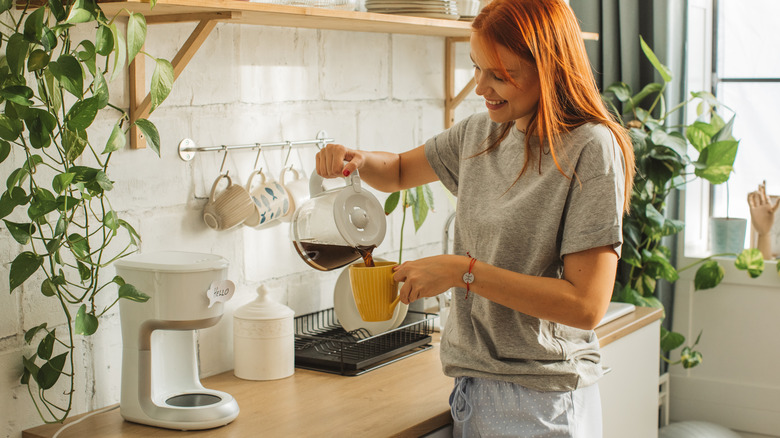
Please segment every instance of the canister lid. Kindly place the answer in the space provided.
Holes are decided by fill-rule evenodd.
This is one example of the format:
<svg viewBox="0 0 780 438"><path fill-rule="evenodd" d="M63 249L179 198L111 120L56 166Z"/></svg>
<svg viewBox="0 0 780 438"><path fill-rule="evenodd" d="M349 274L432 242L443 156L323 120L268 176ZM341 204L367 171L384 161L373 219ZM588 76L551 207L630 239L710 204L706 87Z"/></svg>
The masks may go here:
<svg viewBox="0 0 780 438"><path fill-rule="evenodd" d="M219 255L212 254L176 251L160 251L147 253L130 255L114 262L115 266L127 269L149 271L172 272L193 272L217 270L228 268L229 264L227 260Z"/></svg>
<svg viewBox="0 0 780 438"><path fill-rule="evenodd" d="M237 309L234 313L235 318L250 320L267 320L289 318L294 317L294 311L288 307L280 303L273 301L270 297L269 292L265 285L261 285L257 290L257 298L253 301Z"/></svg>

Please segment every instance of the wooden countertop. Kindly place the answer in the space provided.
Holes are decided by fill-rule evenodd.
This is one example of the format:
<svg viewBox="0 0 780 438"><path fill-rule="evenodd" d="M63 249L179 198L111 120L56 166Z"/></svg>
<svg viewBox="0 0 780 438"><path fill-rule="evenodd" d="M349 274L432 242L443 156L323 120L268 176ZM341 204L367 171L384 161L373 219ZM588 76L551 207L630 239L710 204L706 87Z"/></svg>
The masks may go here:
<svg viewBox="0 0 780 438"><path fill-rule="evenodd" d="M296 368L294 376L276 381L249 381L236 378L231 371L203 379L204 386L229 393L238 401L241 411L237 419L228 425L216 429L186 432L186 436L232 437L247 437L251 436L278 437L334 436L347 437L418 437L450 423L448 400L452 385L452 379L442 374L439 358L439 333L434 334L433 348L356 377L348 377ZM182 437L184 432L140 425L123 420L117 408L88 418L66 429L60 434L60 438L91 436L110 437ZM595 329L602 347L635 331L662 317L662 309L638 308L633 312ZM24 431L23 438L39 438L50 437L62 426L58 425L44 425ZM70 417L66 422L77 421L81 416Z"/></svg>

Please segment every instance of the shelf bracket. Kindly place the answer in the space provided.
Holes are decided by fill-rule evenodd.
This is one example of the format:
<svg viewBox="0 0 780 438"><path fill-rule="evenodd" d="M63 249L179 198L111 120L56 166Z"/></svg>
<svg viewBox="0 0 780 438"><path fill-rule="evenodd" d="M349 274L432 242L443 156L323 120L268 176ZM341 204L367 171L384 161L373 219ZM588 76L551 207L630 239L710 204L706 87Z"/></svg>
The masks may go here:
<svg viewBox="0 0 780 438"><path fill-rule="evenodd" d="M147 16L147 24L171 23L197 21L198 24L184 44L179 50L171 62L174 70L174 83L204 42L219 21L228 21L240 18L241 12L224 12L193 14L181 14L166 16ZM129 91L129 114L131 123L140 118L146 118L150 115L151 103L151 93L145 93L145 60L143 55L135 57L128 67ZM145 148L146 144L142 134L133 123L130 128L130 149L138 149Z"/></svg>
<svg viewBox="0 0 780 438"><path fill-rule="evenodd" d="M445 37L445 76L444 80L445 86L445 129L451 127L455 121L455 109L475 87L476 84L473 76L460 92L455 93L455 44L461 42L469 42L469 37Z"/></svg>

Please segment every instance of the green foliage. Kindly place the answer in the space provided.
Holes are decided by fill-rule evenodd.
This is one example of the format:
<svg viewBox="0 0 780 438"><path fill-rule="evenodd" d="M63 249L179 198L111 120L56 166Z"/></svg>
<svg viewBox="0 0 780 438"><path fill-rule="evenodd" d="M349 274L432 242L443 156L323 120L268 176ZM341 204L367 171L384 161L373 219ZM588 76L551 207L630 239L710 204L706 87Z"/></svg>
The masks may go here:
<svg viewBox="0 0 780 438"><path fill-rule="evenodd" d="M23 368L22 383L27 385L38 412L46 422L62 422L71 411L75 370L73 356L75 335L89 336L97 331L100 317L121 298L144 303L149 297L119 277L107 282L100 277L101 269L136 250L139 234L112 209L108 196L115 184L108 176L108 164L113 153L125 145L130 123L128 113L110 103L107 79L116 79L136 55L151 56L141 51L146 37L146 23L143 15L130 12L126 34L121 33L113 19L109 20L92 0L50 0L40 7L29 4L16 8L13 1L0 0L0 15L4 30L0 34L0 155L0 163L11 156L22 164L8 175L0 200L0 217L11 236L23 247L11 262L7 284L11 293L24 287L57 301L69 324L59 333L45 322L27 331L24 337L26 344L38 343L31 355L22 357ZM156 59L151 86L153 110L168 96L173 82L173 68L168 60ZM119 114L107 143L96 148L91 142L88 132L103 110ZM159 154L159 135L154 124L144 118L132 122L140 128L152 150ZM96 297L101 290L112 284L118 289L117 297L105 308L98 308ZM80 41L72 40L75 26L90 30L94 37ZM45 395L64 377L70 381L70 389L55 389L55 397ZM68 404L59 402L63 391Z"/></svg>
<svg viewBox="0 0 780 438"><path fill-rule="evenodd" d="M398 192L393 193L386 199L384 209L386 215L391 214L396 208L400 201L402 205L402 218L399 247L399 263L402 262L403 245L404 235L404 227L406 219L407 208L411 206L415 232L419 229L427 217L429 211L433 211L433 193L430 187L426 184L415 188L402 190Z"/></svg>
<svg viewBox="0 0 780 438"><path fill-rule="evenodd" d="M727 109L710 92L693 92L688 99L667 110L664 93L672 78L670 70L660 62L649 46L640 38L640 45L645 55L660 75L663 82L647 84L639 93L634 94L629 86L621 82L612 84L605 90L604 99L624 126L629 129L636 158L636 174L630 202L631 208L630 214L624 218L623 231L624 243L612 300L627 302L640 306L663 307L656 295L658 279L673 283L679 278L678 271L699 265L694 282L696 291L716 287L724 277L724 270L712 256L677 270L670 261L672 250L666 245L667 237L678 235L684 228L683 222L665 217L667 201L672 192L700 177L712 184L725 183L731 174L739 143L732 135L734 116L726 122L721 116ZM734 265L754 278L763 272L763 260L757 249L742 251ZM690 105L696 105L697 119L686 126L674 126L668 121L676 112L686 109ZM683 345L686 338L681 334L663 330L661 344L663 352L669 352ZM701 363L701 354L694 350L695 345L684 348L680 362L687 368ZM718 254L724 256L738 254Z"/></svg>

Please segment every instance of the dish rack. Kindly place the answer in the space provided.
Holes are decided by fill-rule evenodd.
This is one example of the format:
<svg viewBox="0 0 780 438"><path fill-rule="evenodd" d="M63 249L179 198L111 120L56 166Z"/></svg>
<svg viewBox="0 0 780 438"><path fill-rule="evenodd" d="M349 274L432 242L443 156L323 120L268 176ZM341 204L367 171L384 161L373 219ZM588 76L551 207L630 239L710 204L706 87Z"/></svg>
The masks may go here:
<svg viewBox="0 0 780 438"><path fill-rule="evenodd" d="M434 329L434 320L437 314L409 311L405 319L399 327L373 336L365 329L359 329L348 332L340 325L335 315L334 308L295 317L295 367L320 371L349 376L356 376L432 348L430 335Z"/></svg>

